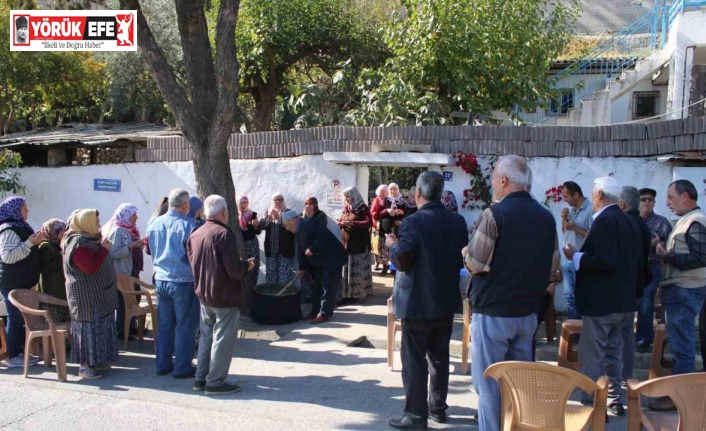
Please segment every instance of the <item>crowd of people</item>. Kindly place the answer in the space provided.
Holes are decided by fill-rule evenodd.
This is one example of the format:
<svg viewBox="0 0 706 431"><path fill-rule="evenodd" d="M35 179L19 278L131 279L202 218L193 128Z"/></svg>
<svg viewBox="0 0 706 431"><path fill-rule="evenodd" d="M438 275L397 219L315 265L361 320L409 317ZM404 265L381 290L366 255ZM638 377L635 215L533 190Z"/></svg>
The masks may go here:
<svg viewBox="0 0 706 431"><path fill-rule="evenodd" d="M706 335L704 304L706 293L706 214L696 205L698 194L692 182L677 179L666 190L666 204L679 219L673 227L667 218L653 213L657 190L622 185L612 176L595 179L590 201L574 181L564 182L562 193L568 207L561 212L561 236L553 216L531 196L532 171L524 158L517 156L500 157L492 173L493 204L482 212L466 242L465 222L448 212L438 213L442 196L443 179L438 173L428 172L418 178L416 198L420 205L417 214L400 224L398 233L386 235L391 261L399 271L393 295L395 314L402 319L402 372L406 398L404 416L389 420L390 426L403 429L426 429L428 420L446 422L451 323L461 301L458 270L465 265L472 277L467 293L472 310L471 331L471 361L473 384L480 401L476 419L481 431L501 430L501 390L495 379L482 377L488 366L505 360L534 361L534 339L548 284L563 277L569 318L584 320L579 342L579 371L595 381L602 375L609 376L608 411L615 416L625 415L620 385L632 376L635 351L648 351L652 340L656 297L660 299L666 315L667 337L674 356L672 375L695 372L695 321L700 312L699 336ZM654 410L676 409L670 397L653 399L647 406ZM592 395L583 393L581 403L593 404ZM561 268L560 259L562 252L567 261ZM637 331L633 323L637 312Z"/></svg>
<svg viewBox="0 0 706 431"><path fill-rule="evenodd" d="M566 181L561 191L568 206L561 211L560 230L553 216L531 195L532 173L527 161L518 155L499 158L492 173L493 204L483 212L470 232L439 172L425 171L405 197L397 184L379 186L371 206L354 186L342 190L347 203L337 221L341 240L326 226L330 223L315 197L306 198L303 214L289 209L282 194L276 192L263 218L251 210L248 196L238 196L238 223L245 247L241 257L224 197L213 195L203 201L178 188L160 201L143 236L137 228L138 208L130 203L120 204L103 227L96 209L76 209L66 220L50 219L36 232L27 222L29 210L25 199L15 195L0 203L0 292L7 308L8 367L23 367L24 321L9 299L11 290L34 288L68 302L62 320L71 324L72 355L82 378L100 378L118 359L117 339L134 330L134 323L122 321L125 305L118 293L117 274L140 278L145 253L152 256L157 299L156 374L194 380L193 389L213 396L237 392L239 387L226 381L235 346L240 316L258 279L260 262L259 234L265 230L265 281L284 285L299 277L313 309L304 319L314 324L330 321L337 305L372 295L372 264L382 265L382 274L396 270L393 294L394 312L402 321L402 373L406 402L403 416L388 423L402 429L426 429L428 419L445 423L449 374L449 346L454 316L461 304L459 271L465 267L473 277L467 293L472 310L472 381L479 398L478 421L481 431L500 430L501 393L496 380L482 377L488 365L507 360L533 361L536 329L546 303L548 283L563 278L568 318L583 320L579 349L579 371L594 380L609 375L608 411L616 415L625 415L620 385L631 376L635 352L648 352L653 336L655 301L659 299L666 314L666 332L674 357L673 374L695 372L695 320L698 315L700 337L706 337L706 215L697 205L698 192L691 182L677 179L666 190L666 204L679 219L673 227L667 218L654 212L657 190L623 185L613 176L596 178L590 200L576 182ZM654 410L674 409L670 398L659 398L648 404ZM197 332L199 337L197 367L192 363ZM584 394L581 402L592 403L590 395ZM30 366L39 360L30 356Z"/></svg>

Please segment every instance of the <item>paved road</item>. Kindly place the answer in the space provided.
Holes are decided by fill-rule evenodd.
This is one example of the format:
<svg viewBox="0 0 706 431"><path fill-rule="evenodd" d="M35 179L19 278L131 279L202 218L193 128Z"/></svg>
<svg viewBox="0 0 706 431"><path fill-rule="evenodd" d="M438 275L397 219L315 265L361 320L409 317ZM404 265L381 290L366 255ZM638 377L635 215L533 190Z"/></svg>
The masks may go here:
<svg viewBox="0 0 706 431"><path fill-rule="evenodd" d="M385 299L389 294L389 278L376 289L376 297L367 299L362 305L341 308L332 322L318 326L301 323L277 329L282 337L273 341L277 334L248 332L269 340L240 339L231 368L231 378L243 387L240 393L222 397L209 397L191 391L191 381L156 376L151 341L131 342L127 352L121 351L120 362L103 379L92 381L78 380L76 364L69 364L69 382L56 383L54 371L41 365L31 368L30 378L24 378L21 369L0 369L0 429L15 430L49 429L53 431L70 430L199 430L228 429L251 430L388 430L387 419L401 413L404 403L398 355L396 359L396 372L387 368L385 350L347 347L348 343L363 335L373 338L385 337ZM471 377L459 375L458 360L452 358L449 403L450 422L446 425L430 424L431 429L474 430L470 417L476 412L477 398L471 388ZM608 430L626 429L624 418L611 418ZM249 327L253 331L266 328ZM455 338L461 333L457 327Z"/></svg>

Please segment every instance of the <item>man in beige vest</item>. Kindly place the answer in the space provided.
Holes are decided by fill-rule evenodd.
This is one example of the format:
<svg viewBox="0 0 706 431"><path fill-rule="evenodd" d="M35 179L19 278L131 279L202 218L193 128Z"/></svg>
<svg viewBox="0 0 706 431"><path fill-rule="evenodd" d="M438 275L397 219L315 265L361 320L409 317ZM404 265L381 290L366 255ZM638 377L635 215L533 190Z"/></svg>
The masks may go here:
<svg viewBox="0 0 706 431"><path fill-rule="evenodd" d="M656 255L662 263L662 280L660 284L660 295L667 321L666 328L668 340L674 355L672 375L695 372L695 319L699 312L706 297L706 215L697 205L697 190L691 182L686 180L677 180L669 186L667 194L667 204L674 214L681 217L667 239L666 246L658 244L655 251ZM650 408L656 410L674 409L674 405L668 397L651 403Z"/></svg>

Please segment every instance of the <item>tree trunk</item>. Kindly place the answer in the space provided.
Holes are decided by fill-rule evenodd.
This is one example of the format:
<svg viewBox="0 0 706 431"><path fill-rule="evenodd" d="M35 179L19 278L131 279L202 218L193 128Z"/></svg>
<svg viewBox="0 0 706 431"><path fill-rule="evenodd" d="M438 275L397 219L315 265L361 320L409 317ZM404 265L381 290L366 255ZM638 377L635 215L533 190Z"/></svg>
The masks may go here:
<svg viewBox="0 0 706 431"><path fill-rule="evenodd" d="M109 108L109 99L107 96L101 108L101 113L98 122L99 124L103 124L105 117L105 115Z"/></svg>
<svg viewBox="0 0 706 431"><path fill-rule="evenodd" d="M5 123L3 129L3 135L7 135L9 131L9 127L10 127L13 120L14 108L11 108L7 118L6 117Z"/></svg>
<svg viewBox="0 0 706 431"><path fill-rule="evenodd" d="M267 82L269 83L258 84L253 92L253 96L255 103L255 110L253 124L256 131L270 131L272 128L272 124L277 102L277 87L276 82Z"/></svg>

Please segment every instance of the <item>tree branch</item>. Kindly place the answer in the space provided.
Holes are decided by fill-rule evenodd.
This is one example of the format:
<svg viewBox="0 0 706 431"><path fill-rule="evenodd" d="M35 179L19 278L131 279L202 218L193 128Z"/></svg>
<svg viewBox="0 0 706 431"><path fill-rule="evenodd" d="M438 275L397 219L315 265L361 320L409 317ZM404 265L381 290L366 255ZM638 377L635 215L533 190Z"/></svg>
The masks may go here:
<svg viewBox="0 0 706 431"><path fill-rule="evenodd" d="M212 53L203 1L199 0L176 0L177 21L181 38L183 53L183 61L190 86L191 102L194 108L194 114L205 120L200 126L207 125L213 121L217 106L214 102L218 97Z"/></svg>
<svg viewBox="0 0 706 431"><path fill-rule="evenodd" d="M159 90L174 116L180 128L188 138L189 130L198 124L191 105L183 88L178 84L177 79L163 52L157 43L146 20L138 0L120 0L120 5L123 10L137 10L137 27L138 45L142 55L150 70Z"/></svg>

